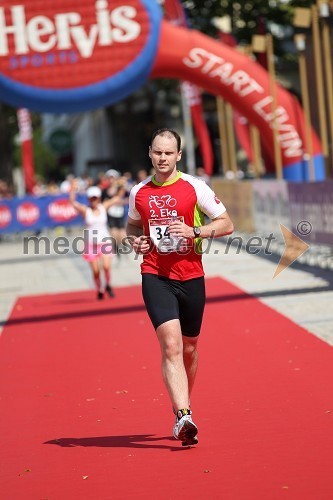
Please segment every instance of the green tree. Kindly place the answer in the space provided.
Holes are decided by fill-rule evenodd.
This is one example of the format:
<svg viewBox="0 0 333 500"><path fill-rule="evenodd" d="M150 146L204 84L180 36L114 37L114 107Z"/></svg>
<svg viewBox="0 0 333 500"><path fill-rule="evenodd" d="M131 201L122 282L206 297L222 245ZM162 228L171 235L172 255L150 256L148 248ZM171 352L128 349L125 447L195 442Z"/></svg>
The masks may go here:
<svg viewBox="0 0 333 500"><path fill-rule="evenodd" d="M182 0L182 4L186 10L190 23L193 28L212 36L217 36L217 30L213 25L211 20L215 17L219 17L230 16L232 32L238 43L247 44L251 42L252 36L266 30L270 31L272 24L285 27L291 25L295 7L307 7L315 3L314 0L249 0L240 0L233 2L226 0ZM280 41L279 37L275 36L275 43L278 55L284 56L284 49Z"/></svg>
<svg viewBox="0 0 333 500"><path fill-rule="evenodd" d="M222 5L222 1L218 0L182 0L181 2L186 12L191 27L209 35L215 37L217 34L217 30L213 24L211 20L215 17L221 17L227 14L225 9Z"/></svg>

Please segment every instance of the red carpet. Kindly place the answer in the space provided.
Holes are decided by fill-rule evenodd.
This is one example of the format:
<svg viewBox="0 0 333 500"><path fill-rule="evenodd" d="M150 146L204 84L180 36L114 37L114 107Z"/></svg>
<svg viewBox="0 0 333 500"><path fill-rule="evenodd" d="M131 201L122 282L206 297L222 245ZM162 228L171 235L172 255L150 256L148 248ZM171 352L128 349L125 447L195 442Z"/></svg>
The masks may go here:
<svg viewBox="0 0 333 500"><path fill-rule="evenodd" d="M1 338L1 470L0 497L4 500L48 500L171 499L269 500L273 499L326 500L333 499L333 353L331 348L282 316L222 279L207 279L208 300L200 349L200 369L192 402L196 421L200 427L198 448L185 449L170 437L174 418L161 380L159 347L143 307L140 289L136 287L118 289L116 299L97 302L93 292L72 293L21 298L16 304Z"/></svg>

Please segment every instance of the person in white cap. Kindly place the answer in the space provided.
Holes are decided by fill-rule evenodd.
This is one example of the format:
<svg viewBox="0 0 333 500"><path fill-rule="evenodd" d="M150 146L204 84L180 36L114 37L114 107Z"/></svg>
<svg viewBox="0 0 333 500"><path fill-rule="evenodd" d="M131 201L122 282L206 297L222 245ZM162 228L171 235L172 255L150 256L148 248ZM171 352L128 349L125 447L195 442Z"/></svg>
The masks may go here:
<svg viewBox="0 0 333 500"><path fill-rule="evenodd" d="M111 264L112 244L107 224L107 211L111 206L120 201L115 197L101 203L101 191L99 187L95 186L89 187L86 192L89 204L89 207L76 201L76 193L77 187L74 181L71 186L70 195L70 201L75 210L82 215L85 221L87 234L88 238L85 237L85 246L83 254L84 259L88 262L91 268L97 292L97 299L100 300L104 298L104 294L101 277L101 267L103 268L105 280L105 291L110 297L114 297L114 293L110 283L111 278L110 265Z"/></svg>

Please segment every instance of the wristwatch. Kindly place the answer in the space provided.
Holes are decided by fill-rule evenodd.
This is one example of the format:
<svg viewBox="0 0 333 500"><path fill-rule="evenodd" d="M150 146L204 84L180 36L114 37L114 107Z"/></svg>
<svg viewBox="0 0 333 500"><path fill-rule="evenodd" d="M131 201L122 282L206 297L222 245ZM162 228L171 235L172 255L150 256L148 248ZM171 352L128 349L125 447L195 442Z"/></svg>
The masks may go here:
<svg viewBox="0 0 333 500"><path fill-rule="evenodd" d="M201 234L201 227L195 226L193 228L194 237L199 237Z"/></svg>

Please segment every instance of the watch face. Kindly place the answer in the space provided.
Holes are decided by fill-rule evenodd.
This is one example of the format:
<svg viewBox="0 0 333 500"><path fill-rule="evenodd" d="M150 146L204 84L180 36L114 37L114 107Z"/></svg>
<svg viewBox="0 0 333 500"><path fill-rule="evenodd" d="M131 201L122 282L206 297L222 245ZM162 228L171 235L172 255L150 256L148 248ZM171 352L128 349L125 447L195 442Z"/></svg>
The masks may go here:
<svg viewBox="0 0 333 500"><path fill-rule="evenodd" d="M195 236L200 236L201 232L201 229L198 227L194 227L193 230L194 228L194 232Z"/></svg>

